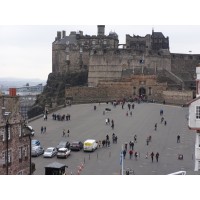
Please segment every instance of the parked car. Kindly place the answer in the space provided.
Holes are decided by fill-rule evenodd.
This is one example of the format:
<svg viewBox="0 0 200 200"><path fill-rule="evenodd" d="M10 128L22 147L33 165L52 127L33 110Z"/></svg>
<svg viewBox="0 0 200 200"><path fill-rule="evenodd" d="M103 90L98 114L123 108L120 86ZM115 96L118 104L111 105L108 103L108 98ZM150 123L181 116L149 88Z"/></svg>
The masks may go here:
<svg viewBox="0 0 200 200"><path fill-rule="evenodd" d="M57 152L59 148L68 148L69 150L70 146L70 143L67 141L62 141L57 145L56 149L57 147Z"/></svg>
<svg viewBox="0 0 200 200"><path fill-rule="evenodd" d="M40 141L38 140L31 140L32 147L35 146L40 146Z"/></svg>
<svg viewBox="0 0 200 200"><path fill-rule="evenodd" d="M33 126L28 125L27 127L30 131L31 132L31 136L34 136L35 132L33 128L31 127Z"/></svg>
<svg viewBox="0 0 200 200"><path fill-rule="evenodd" d="M43 155L43 157L47 157L50 158L54 157L57 153L57 151L55 147L48 147L45 151Z"/></svg>
<svg viewBox="0 0 200 200"><path fill-rule="evenodd" d="M31 150L31 156L36 156L37 157L42 154L44 153L44 148L40 146L33 146Z"/></svg>
<svg viewBox="0 0 200 200"><path fill-rule="evenodd" d="M83 143L80 141L75 141L71 143L70 148L72 150L76 150L81 151L79 150L83 149Z"/></svg>
<svg viewBox="0 0 200 200"><path fill-rule="evenodd" d="M83 150L86 151L91 151L92 152L98 148L98 144L96 140L92 139L89 139L84 142Z"/></svg>
<svg viewBox="0 0 200 200"><path fill-rule="evenodd" d="M57 154L57 158L67 158L70 154L71 150L67 148L59 148Z"/></svg>

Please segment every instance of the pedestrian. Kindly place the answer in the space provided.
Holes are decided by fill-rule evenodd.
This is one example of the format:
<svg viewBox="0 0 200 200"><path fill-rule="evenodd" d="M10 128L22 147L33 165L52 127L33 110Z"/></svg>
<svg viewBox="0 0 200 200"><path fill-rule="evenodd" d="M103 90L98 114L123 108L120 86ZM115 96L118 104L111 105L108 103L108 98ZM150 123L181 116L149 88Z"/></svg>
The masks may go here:
<svg viewBox="0 0 200 200"><path fill-rule="evenodd" d="M41 135L43 132L43 125L41 128Z"/></svg>
<svg viewBox="0 0 200 200"><path fill-rule="evenodd" d="M130 116L132 116L132 111L130 111Z"/></svg>
<svg viewBox="0 0 200 200"><path fill-rule="evenodd" d="M145 159L148 159L148 151L145 156Z"/></svg>
<svg viewBox="0 0 200 200"><path fill-rule="evenodd" d="M62 134L63 137L66 136L65 129L63 129L63 136Z"/></svg>
<svg viewBox="0 0 200 200"><path fill-rule="evenodd" d="M150 134L149 138L149 142L151 142L152 138Z"/></svg>
<svg viewBox="0 0 200 200"><path fill-rule="evenodd" d="M165 127L167 125L167 121L165 119L164 123Z"/></svg>
<svg viewBox="0 0 200 200"><path fill-rule="evenodd" d="M137 143L137 135L135 133L134 138L134 142Z"/></svg>
<svg viewBox="0 0 200 200"><path fill-rule="evenodd" d="M98 143L100 149L101 146L101 141L100 139Z"/></svg>
<svg viewBox="0 0 200 200"><path fill-rule="evenodd" d="M46 125L44 128L44 134L46 131Z"/></svg>
<svg viewBox="0 0 200 200"><path fill-rule="evenodd" d="M156 156L156 160L158 163L159 154L157 151Z"/></svg>
<svg viewBox="0 0 200 200"><path fill-rule="evenodd" d="M135 155L135 160L137 160L138 154L136 151L134 155Z"/></svg>
<svg viewBox="0 0 200 200"><path fill-rule="evenodd" d="M108 119L106 117L105 122L107 126L108 123Z"/></svg>
<svg viewBox="0 0 200 200"><path fill-rule="evenodd" d="M125 160L126 154L126 150L124 148L123 152L123 156Z"/></svg>
<svg viewBox="0 0 200 200"><path fill-rule="evenodd" d="M130 160L132 158L133 152L131 149L129 152Z"/></svg>
<svg viewBox="0 0 200 200"><path fill-rule="evenodd" d="M178 135L177 138L177 143L180 143L180 135Z"/></svg>
<svg viewBox="0 0 200 200"><path fill-rule="evenodd" d="M125 149L127 152L127 148L128 144L126 142L125 144Z"/></svg>
<svg viewBox="0 0 200 200"><path fill-rule="evenodd" d="M112 140L114 144L115 142L115 133L112 134Z"/></svg>
<svg viewBox="0 0 200 200"><path fill-rule="evenodd" d="M115 136L115 140L116 144L117 142L118 137L116 136Z"/></svg>
<svg viewBox="0 0 200 200"><path fill-rule="evenodd" d="M68 128L67 135L69 137L70 132Z"/></svg>
<svg viewBox="0 0 200 200"><path fill-rule="evenodd" d="M149 138L147 136L146 143L148 147L149 142Z"/></svg>
<svg viewBox="0 0 200 200"><path fill-rule="evenodd" d="M151 155L152 163L154 158L154 153L152 151Z"/></svg>
<svg viewBox="0 0 200 200"><path fill-rule="evenodd" d="M134 149L134 143L135 142L131 141L131 147L130 147L133 151Z"/></svg>
<svg viewBox="0 0 200 200"><path fill-rule="evenodd" d="M154 125L155 128L155 132L157 129L157 123L155 123L155 127Z"/></svg>

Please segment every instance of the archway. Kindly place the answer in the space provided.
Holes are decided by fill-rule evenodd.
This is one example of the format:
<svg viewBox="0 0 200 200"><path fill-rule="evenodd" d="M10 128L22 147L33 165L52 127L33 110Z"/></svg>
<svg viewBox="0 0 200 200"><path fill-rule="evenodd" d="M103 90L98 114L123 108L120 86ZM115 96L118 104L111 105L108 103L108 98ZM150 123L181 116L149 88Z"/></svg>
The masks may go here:
<svg viewBox="0 0 200 200"><path fill-rule="evenodd" d="M140 98L142 95L143 97L146 96L146 89L144 87L140 87L142 88L139 88L139 94Z"/></svg>

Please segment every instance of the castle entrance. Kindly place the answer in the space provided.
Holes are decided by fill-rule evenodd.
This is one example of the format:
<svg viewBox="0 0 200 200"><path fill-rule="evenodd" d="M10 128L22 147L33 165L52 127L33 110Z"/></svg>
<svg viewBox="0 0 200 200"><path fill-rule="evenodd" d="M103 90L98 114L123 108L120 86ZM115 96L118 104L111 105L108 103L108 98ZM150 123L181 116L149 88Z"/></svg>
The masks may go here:
<svg viewBox="0 0 200 200"><path fill-rule="evenodd" d="M142 88L139 88L139 96L146 96L146 89L144 87L140 87Z"/></svg>

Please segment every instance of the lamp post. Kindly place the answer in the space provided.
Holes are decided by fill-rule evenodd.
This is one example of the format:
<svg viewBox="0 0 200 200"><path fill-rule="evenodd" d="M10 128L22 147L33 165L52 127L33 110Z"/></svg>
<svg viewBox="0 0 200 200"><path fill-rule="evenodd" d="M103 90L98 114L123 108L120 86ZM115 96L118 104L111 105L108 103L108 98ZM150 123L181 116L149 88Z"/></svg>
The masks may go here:
<svg viewBox="0 0 200 200"><path fill-rule="evenodd" d="M9 123L7 119L6 123L6 127L5 125L6 131L6 173L8 176L8 136L9 132L8 134Z"/></svg>

